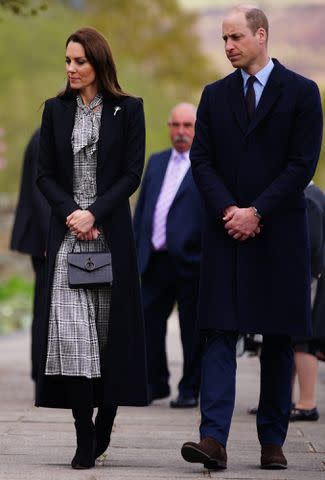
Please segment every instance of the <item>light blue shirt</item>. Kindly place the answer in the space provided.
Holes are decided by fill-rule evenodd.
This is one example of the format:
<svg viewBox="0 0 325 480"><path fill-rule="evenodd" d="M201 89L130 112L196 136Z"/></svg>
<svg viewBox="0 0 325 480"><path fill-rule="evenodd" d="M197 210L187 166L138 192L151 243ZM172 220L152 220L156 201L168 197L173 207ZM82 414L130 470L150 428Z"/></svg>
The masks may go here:
<svg viewBox="0 0 325 480"><path fill-rule="evenodd" d="M253 83L255 93L256 101L256 107L257 107L263 92L265 86L274 67L274 64L271 58L265 67L259 71L254 75L257 80ZM250 75L241 68L241 72L244 82L244 95L246 95L247 89L247 82L250 76Z"/></svg>

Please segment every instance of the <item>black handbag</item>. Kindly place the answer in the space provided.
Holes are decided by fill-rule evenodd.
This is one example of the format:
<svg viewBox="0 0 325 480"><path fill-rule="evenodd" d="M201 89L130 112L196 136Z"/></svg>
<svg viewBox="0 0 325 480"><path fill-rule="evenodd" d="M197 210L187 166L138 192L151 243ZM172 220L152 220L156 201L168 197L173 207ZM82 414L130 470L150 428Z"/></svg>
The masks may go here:
<svg viewBox="0 0 325 480"><path fill-rule="evenodd" d="M70 254L69 252L67 256L68 268L68 283L70 288L92 288L111 284L113 280L111 257L111 252L74 252L76 241Z"/></svg>

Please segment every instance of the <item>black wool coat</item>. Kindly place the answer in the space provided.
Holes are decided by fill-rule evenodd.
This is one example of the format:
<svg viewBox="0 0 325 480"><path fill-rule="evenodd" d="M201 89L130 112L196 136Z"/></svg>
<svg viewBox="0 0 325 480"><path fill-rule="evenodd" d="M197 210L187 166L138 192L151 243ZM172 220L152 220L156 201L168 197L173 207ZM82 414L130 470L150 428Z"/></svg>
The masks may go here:
<svg viewBox="0 0 325 480"><path fill-rule="evenodd" d="M139 279L129 203L129 197L139 186L144 163L145 151L145 126L142 100L130 97L118 99L104 98L98 147L97 174L97 200L88 208L95 216L97 225L103 226L105 236L112 254L113 280L110 316L110 326L103 368L104 404L129 405L139 406L148 404L143 315L142 314ZM44 375L47 350L47 338L51 288L56 255L67 229L65 224L67 216L79 207L73 199L73 156L71 139L76 109L76 98L64 99L56 97L45 102L41 128L38 185L52 207L52 212L47 251L48 271L47 294L47 304L42 327L42 350L37 388L36 405L40 406L70 408L63 384L59 379Z"/></svg>
<svg viewBox="0 0 325 480"><path fill-rule="evenodd" d="M39 147L40 131L38 128L31 138L26 148L24 156L21 180L19 198L16 209L10 245L11 249L43 259L46 247L46 243L49 225L50 209L47 201L36 185L37 169L37 161L39 154Z"/></svg>
<svg viewBox="0 0 325 480"><path fill-rule="evenodd" d="M315 83L289 70L274 59L274 66L252 120L249 124L244 101L243 79L240 70L205 88L199 105L194 139L190 155L194 178L206 204L206 217L203 228L203 252L199 307L199 327L253 333L288 335L310 335L310 258L308 244L305 201L303 192L313 175L318 159L322 137L322 112L319 92ZM222 218L224 209L231 204L243 207L255 206L262 216L262 230L260 234L243 242L236 241L227 234Z"/></svg>
<svg viewBox="0 0 325 480"><path fill-rule="evenodd" d="M46 268L45 263L45 254L50 215L50 208L48 203L44 196L40 191L36 184L37 170L39 151L40 129L37 129L31 138L26 148L24 156L19 196L15 216L10 244L10 248L32 256L32 262L35 274L35 283L33 309L31 353L32 366L31 377L36 380L38 371L40 342L39 333L39 322L42 320L44 295L43 292Z"/></svg>

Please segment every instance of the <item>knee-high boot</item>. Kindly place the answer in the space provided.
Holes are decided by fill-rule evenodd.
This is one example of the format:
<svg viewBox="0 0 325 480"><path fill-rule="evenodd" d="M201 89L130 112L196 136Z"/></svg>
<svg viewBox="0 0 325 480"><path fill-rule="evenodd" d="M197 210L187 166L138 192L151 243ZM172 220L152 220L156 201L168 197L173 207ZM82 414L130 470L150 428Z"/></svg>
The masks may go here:
<svg viewBox="0 0 325 480"><path fill-rule="evenodd" d="M92 420L93 408L87 407L80 408L73 408L72 411L75 421L75 425L77 442L77 447L74 458L72 459L71 466L75 469L87 469L93 467L95 464L95 455L96 443L95 428Z"/></svg>
<svg viewBox="0 0 325 480"><path fill-rule="evenodd" d="M108 407L99 407L98 410L95 421L96 443L95 458L97 458L105 452L108 447L110 442L110 438L113 425L117 410L117 406L112 406Z"/></svg>

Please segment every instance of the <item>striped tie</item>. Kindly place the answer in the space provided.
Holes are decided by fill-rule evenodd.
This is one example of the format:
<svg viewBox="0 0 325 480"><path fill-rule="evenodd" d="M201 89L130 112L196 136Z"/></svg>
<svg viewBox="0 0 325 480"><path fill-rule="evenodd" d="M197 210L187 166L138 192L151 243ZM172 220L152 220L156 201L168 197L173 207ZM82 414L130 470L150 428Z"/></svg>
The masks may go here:
<svg viewBox="0 0 325 480"><path fill-rule="evenodd" d="M162 186L156 205L153 220L153 226L152 243L155 250L166 249L166 225L168 213L176 194L180 184L180 178L185 171L182 167L182 163L185 158L184 154L178 153L172 157L168 166Z"/></svg>

